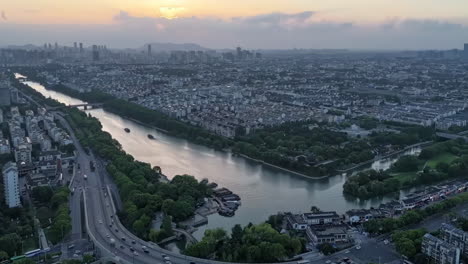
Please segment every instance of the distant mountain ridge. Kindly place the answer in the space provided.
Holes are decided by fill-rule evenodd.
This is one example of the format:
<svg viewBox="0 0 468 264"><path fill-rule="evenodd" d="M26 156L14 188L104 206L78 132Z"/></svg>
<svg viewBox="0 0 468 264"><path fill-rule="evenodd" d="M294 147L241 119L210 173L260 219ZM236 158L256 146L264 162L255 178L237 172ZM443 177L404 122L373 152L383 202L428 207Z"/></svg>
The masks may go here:
<svg viewBox="0 0 468 264"><path fill-rule="evenodd" d="M147 43L140 49L142 49L146 50L148 45L151 44L151 48L152 52L160 52L179 51L206 51L211 49L206 48L194 43L183 43L179 44L175 43Z"/></svg>

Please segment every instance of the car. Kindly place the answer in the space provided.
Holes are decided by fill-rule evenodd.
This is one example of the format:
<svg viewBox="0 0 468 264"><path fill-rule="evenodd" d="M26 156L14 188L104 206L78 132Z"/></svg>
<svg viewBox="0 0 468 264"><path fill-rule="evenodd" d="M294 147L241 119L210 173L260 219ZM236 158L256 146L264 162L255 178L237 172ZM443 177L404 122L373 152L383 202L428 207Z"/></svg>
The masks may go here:
<svg viewBox="0 0 468 264"><path fill-rule="evenodd" d="M357 248L355 249L360 250L361 248L361 246L359 245L355 247Z"/></svg>
<svg viewBox="0 0 468 264"><path fill-rule="evenodd" d="M389 240L386 239L383 241L385 245L389 244Z"/></svg>
<svg viewBox="0 0 468 264"><path fill-rule="evenodd" d="M136 244L136 241L134 240L133 239L131 243L133 244Z"/></svg>
<svg viewBox="0 0 468 264"><path fill-rule="evenodd" d="M163 258L164 260L168 261L171 259L169 257L164 255Z"/></svg>
<svg viewBox="0 0 468 264"><path fill-rule="evenodd" d="M172 262L170 261L165 261L165 264L172 264Z"/></svg>
<svg viewBox="0 0 468 264"><path fill-rule="evenodd" d="M68 249L72 249L76 246L73 244L72 244L68 246Z"/></svg>
<svg viewBox="0 0 468 264"><path fill-rule="evenodd" d="M346 250L345 253L346 254L350 253L350 251L348 250Z"/></svg>
<svg viewBox="0 0 468 264"><path fill-rule="evenodd" d="M122 245L120 245L121 250L122 249L124 249L126 248Z"/></svg>
<svg viewBox="0 0 468 264"><path fill-rule="evenodd" d="M128 248L131 250L129 251L133 251L132 252L136 250L132 247Z"/></svg>
<svg viewBox="0 0 468 264"><path fill-rule="evenodd" d="M113 218L113 215L110 215L111 218Z"/></svg>
<svg viewBox="0 0 468 264"><path fill-rule="evenodd" d="M103 223L102 220L99 220L99 224L102 224Z"/></svg>
<svg viewBox="0 0 468 264"><path fill-rule="evenodd" d="M126 238L124 237L121 238L122 241L126 241Z"/></svg>
<svg viewBox="0 0 468 264"><path fill-rule="evenodd" d="M112 224L109 224L109 227L112 228Z"/></svg>
<svg viewBox="0 0 468 264"><path fill-rule="evenodd" d="M197 264L194 262L190 262L190 264Z"/></svg>
<svg viewBox="0 0 468 264"><path fill-rule="evenodd" d="M136 257L137 256L139 255L137 251L133 251L133 253Z"/></svg>
<svg viewBox="0 0 468 264"><path fill-rule="evenodd" d="M117 229L115 229L115 232L119 232L119 230Z"/></svg>
<svg viewBox="0 0 468 264"><path fill-rule="evenodd" d="M105 237L110 238L110 235L108 234L105 235L107 236Z"/></svg>

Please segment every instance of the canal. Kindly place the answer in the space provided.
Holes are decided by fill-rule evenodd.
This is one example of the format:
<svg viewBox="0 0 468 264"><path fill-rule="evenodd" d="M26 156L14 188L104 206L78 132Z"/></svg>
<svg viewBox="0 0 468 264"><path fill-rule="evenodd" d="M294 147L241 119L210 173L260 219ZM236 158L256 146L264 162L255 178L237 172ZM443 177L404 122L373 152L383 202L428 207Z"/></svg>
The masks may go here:
<svg viewBox="0 0 468 264"><path fill-rule="evenodd" d="M110 133L115 139L119 141L125 151L133 156L138 160L160 166L164 174L171 178L175 175L182 174L194 175L199 180L206 178L211 182L216 182L221 187L227 187L242 198L242 205L233 217L228 218L217 215L209 216L207 225L200 227L193 235L200 240L205 230L219 227L229 229L236 224L246 225L250 222L259 223L266 220L270 215L285 211L296 212L309 211L313 205L323 210L332 210L342 213L353 208L367 208L378 205L391 199L391 197L374 199L363 201L345 198L342 192L342 187L346 179L344 174L322 179L311 179L295 175L264 166L258 163L223 152L193 144L185 140L167 135L101 109L86 111L101 121L104 130ZM39 83L28 81L24 83L46 96L66 104L80 104L82 101L58 92L46 89ZM396 159L392 158L375 162L371 167L378 168L388 168ZM412 149L404 154L416 154L421 149ZM147 134L153 134L156 140L149 140ZM123 128L129 128L132 132L126 133Z"/></svg>

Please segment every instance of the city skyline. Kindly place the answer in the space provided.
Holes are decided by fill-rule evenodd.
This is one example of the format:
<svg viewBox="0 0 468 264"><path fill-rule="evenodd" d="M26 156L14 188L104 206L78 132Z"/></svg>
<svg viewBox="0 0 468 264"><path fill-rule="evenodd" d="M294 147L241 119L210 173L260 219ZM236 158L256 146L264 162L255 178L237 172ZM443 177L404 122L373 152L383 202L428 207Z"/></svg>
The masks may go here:
<svg viewBox="0 0 468 264"><path fill-rule="evenodd" d="M209 48L225 48L239 45L250 49L335 48L364 49L441 49L462 48L460 43L468 42L468 16L464 11L468 6L465 1L457 0L443 1L383 1L360 0L356 1L306 1L300 0L288 1L253 1L218 2L211 0L191 1L187 0L171 1L109 1L105 0L93 1L86 0L78 2L65 1L57 3L50 0L28 1L20 3L10 2L0 6L0 34L9 37L0 39L0 45L25 44L29 43L39 45L45 42L58 42L70 45L77 41L87 43L102 43L114 48L138 47L149 42L196 43Z"/></svg>

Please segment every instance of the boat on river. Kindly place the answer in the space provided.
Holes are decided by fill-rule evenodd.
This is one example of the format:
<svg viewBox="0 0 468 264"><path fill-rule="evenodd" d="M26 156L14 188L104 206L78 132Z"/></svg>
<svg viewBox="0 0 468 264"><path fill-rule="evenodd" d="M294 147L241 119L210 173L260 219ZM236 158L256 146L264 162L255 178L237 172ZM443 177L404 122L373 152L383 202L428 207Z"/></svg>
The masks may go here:
<svg viewBox="0 0 468 264"><path fill-rule="evenodd" d="M155 139L153 135L149 134L148 133L147 137L152 140Z"/></svg>
<svg viewBox="0 0 468 264"><path fill-rule="evenodd" d="M130 129L129 128L125 128L124 130L125 132L130 133Z"/></svg>

